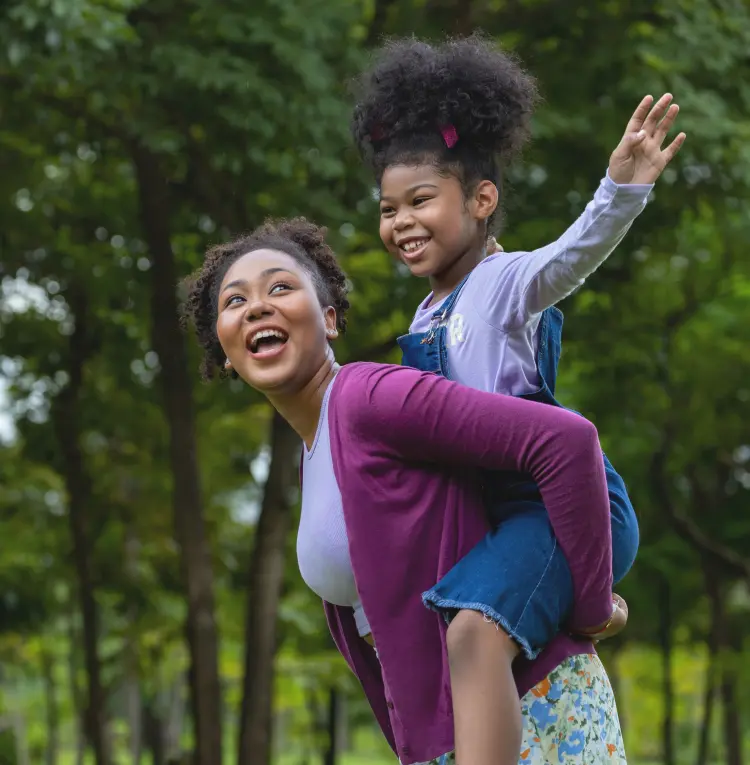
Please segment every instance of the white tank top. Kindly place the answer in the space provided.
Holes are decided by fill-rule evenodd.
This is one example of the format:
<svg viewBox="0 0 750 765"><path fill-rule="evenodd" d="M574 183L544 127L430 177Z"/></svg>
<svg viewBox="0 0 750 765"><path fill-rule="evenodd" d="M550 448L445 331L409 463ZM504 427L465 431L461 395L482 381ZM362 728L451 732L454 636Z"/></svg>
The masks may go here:
<svg viewBox="0 0 750 765"><path fill-rule="evenodd" d="M300 573L306 584L322 599L334 605L353 607L358 632L362 636L370 634L370 628L358 596L350 556L341 495L335 476L331 453L327 409L335 378L324 395L318 428L310 451L304 446L301 518L297 538L297 554Z"/></svg>

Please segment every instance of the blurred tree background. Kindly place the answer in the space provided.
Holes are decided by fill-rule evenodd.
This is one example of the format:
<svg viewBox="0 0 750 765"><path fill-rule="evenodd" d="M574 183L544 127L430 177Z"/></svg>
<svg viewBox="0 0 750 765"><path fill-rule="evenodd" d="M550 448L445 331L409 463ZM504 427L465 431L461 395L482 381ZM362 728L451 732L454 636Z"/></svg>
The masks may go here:
<svg viewBox="0 0 750 765"><path fill-rule="evenodd" d="M643 764L738 765L749 761L750 491L750 257L750 9L744 0L610 0L594 3L552 0L180 0L6 0L0 12L0 522L0 763L59 765L182 764L378 765L392 760L354 681L330 642L319 603L298 578L295 555L297 440L250 389L234 383L199 384L196 349L179 327L177 280L197 265L206 246L274 215L304 214L327 225L353 284L351 331L338 347L339 359L397 360L393 345L426 288L400 271L380 248L373 188L350 148L346 83L385 33L437 37L482 29L519 54L539 79L544 93L530 148L506 181L504 248L532 249L556 238L588 202L633 107L643 94L675 93L688 142L621 247L564 307L567 319L560 397L596 422L607 452L628 481L643 526L638 564L620 589L632 608L628 631L601 651L616 688L631 762Z"/></svg>

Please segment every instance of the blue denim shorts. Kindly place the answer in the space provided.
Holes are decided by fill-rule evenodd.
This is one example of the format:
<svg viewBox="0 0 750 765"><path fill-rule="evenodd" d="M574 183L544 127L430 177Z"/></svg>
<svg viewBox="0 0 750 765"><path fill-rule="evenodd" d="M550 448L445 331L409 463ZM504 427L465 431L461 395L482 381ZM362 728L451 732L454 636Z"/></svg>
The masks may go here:
<svg viewBox="0 0 750 765"><path fill-rule="evenodd" d="M489 495L486 500L492 530L431 589L421 595L424 605L443 614L448 623L459 610L472 610L480 612L514 639L528 659L533 659L564 626L572 609L574 596L572 578L567 561L554 535L547 511L540 499L502 501ZM638 524L631 504L614 497L623 482L605 458L612 503L613 578L617 584L632 566L638 546Z"/></svg>
<svg viewBox="0 0 750 765"><path fill-rule="evenodd" d="M558 545L545 508L539 502L521 501L505 508L508 516L492 530L431 589L421 596L426 607L442 612L448 622L460 609L479 611L514 639L529 659L534 659L564 623L573 605L573 584L568 564Z"/></svg>

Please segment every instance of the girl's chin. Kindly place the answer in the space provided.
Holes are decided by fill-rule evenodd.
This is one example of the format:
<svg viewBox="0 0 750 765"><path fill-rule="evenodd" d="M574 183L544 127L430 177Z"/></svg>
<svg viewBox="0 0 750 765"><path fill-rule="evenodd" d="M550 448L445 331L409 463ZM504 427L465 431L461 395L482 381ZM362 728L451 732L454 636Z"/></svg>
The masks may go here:
<svg viewBox="0 0 750 765"><path fill-rule="evenodd" d="M422 261L412 262L404 262L404 264L412 275L416 277L425 278L434 274L435 269L430 263Z"/></svg>

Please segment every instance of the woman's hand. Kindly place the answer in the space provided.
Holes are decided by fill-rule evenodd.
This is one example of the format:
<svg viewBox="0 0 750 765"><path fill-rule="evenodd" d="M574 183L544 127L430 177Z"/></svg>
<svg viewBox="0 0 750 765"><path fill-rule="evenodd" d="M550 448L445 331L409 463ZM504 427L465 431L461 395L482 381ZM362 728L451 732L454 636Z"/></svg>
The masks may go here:
<svg viewBox="0 0 750 765"><path fill-rule="evenodd" d="M628 618L628 608L627 604L623 598L613 593L613 614L610 620L604 624L587 631L579 633L581 637L586 637L596 642L612 637L620 633L626 627Z"/></svg>
<svg viewBox="0 0 750 765"><path fill-rule="evenodd" d="M666 93L652 108L653 96L646 96L632 115L621 141L612 154L609 165L609 176L617 185L630 184L651 184L655 182L669 163L676 155L684 142L686 137L685 133L679 133L673 141L662 151L662 145L678 114L679 108L676 104L672 104L672 94Z"/></svg>

